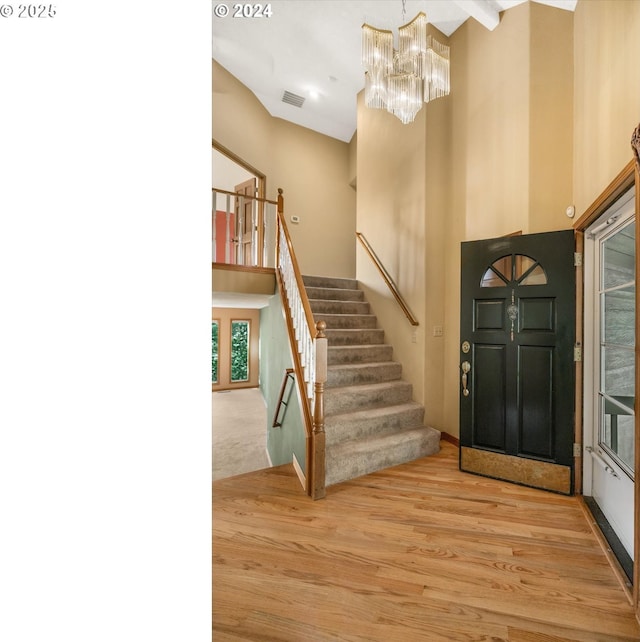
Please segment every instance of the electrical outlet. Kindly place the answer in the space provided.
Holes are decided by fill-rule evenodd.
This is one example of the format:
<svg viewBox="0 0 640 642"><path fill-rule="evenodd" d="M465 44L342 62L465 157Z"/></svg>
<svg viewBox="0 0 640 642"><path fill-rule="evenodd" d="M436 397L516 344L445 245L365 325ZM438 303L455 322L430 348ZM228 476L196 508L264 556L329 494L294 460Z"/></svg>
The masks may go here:
<svg viewBox="0 0 640 642"><path fill-rule="evenodd" d="M436 337L442 337L443 335L443 327L441 326L433 326L433 336Z"/></svg>

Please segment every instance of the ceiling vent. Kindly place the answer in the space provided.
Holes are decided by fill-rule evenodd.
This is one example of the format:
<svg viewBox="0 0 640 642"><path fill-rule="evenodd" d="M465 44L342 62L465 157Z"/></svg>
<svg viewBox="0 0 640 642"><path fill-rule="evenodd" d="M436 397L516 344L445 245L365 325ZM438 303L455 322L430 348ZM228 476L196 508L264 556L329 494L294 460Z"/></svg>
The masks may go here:
<svg viewBox="0 0 640 642"><path fill-rule="evenodd" d="M300 96L293 93L285 90L282 98L282 102L292 105L296 107L301 108L305 101L305 97Z"/></svg>

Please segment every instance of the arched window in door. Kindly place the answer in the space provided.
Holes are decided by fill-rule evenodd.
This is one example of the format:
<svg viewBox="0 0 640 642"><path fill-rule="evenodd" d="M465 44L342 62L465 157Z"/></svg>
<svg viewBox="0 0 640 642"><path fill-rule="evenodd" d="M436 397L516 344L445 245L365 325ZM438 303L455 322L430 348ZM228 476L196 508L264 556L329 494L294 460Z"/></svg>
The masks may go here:
<svg viewBox="0 0 640 642"><path fill-rule="evenodd" d="M545 271L538 261L528 256L520 254L514 254L502 257L491 264L484 273L481 282L481 287L503 287L511 284L524 286L537 285L547 285L547 276Z"/></svg>

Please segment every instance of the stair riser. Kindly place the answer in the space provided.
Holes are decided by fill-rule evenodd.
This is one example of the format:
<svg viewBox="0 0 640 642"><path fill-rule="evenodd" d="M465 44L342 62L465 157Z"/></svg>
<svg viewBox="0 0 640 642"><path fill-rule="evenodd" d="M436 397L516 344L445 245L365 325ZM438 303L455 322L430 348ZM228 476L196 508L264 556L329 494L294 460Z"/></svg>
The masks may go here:
<svg viewBox="0 0 640 642"><path fill-rule="evenodd" d="M419 431L410 431L414 434L409 437L401 432L397 434L397 440L392 444L385 441L383 448L372 439L365 448L361 446L350 455L342 443L338 452L334 453L332 447L327 446L326 471L325 482L328 486L373 472L425 457L439 452L439 445L440 433L430 428L425 428Z"/></svg>
<svg viewBox="0 0 640 642"><path fill-rule="evenodd" d="M315 322L322 321L326 323L327 329L376 329L376 317L372 315L344 314L320 314L314 313L314 318Z"/></svg>
<svg viewBox="0 0 640 642"><path fill-rule="evenodd" d="M397 380L401 378L402 370L401 364L397 362L379 363L378 364L353 366L330 366L328 369L328 375L326 384L327 388L363 384L387 382Z"/></svg>
<svg viewBox="0 0 640 642"><path fill-rule="evenodd" d="M364 301L364 292L360 290L344 290L332 288L325 288L305 287L309 299L318 299L340 301Z"/></svg>
<svg viewBox="0 0 640 642"><path fill-rule="evenodd" d="M355 346L328 346L328 365L349 364L389 361L392 359L393 351L391 346L386 344L379 345Z"/></svg>
<svg viewBox="0 0 640 642"><path fill-rule="evenodd" d="M306 287L334 288L347 289L351 289L355 290L358 289L358 283L356 279L341 278L333 277L311 276L303 276L303 282Z"/></svg>
<svg viewBox="0 0 640 642"><path fill-rule="evenodd" d="M341 346L362 345L383 344L384 340L384 330L380 329L369 329L365 330L351 329L328 329L326 332L329 346Z"/></svg>
<svg viewBox="0 0 640 642"><path fill-rule="evenodd" d="M366 408L370 409L388 405L401 404L411 401L412 395L412 385L406 382L393 382L389 384L379 384L371 386L354 386L345 388L327 389L325 396L325 415L337 414L350 412ZM355 391L359 387L363 389Z"/></svg>
<svg viewBox="0 0 640 642"><path fill-rule="evenodd" d="M326 442L327 446L354 439L360 440L422 426L424 418L424 408L417 404L397 405L398 411L381 413L382 409L327 417L325 423Z"/></svg>

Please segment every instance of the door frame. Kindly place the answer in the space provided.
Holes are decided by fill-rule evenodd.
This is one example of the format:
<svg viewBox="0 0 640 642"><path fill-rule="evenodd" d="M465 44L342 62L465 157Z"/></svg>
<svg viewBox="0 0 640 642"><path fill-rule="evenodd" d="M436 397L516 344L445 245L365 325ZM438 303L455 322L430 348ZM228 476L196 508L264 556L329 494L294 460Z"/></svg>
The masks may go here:
<svg viewBox="0 0 640 642"><path fill-rule="evenodd" d="M267 180L266 175L242 159L216 140L212 138L212 149L231 160L232 162L241 167L256 178L257 184L257 191L256 196L260 199L265 199L267 190ZM264 247L264 227L263 223L264 219L264 202L259 200L258 203L258 235L257 242L258 248ZM264 259L263 252L258 252L258 263L261 268L264 264ZM225 189L233 190L233 185ZM225 187L218 185L217 187ZM212 188L216 187L212 185Z"/></svg>
<svg viewBox="0 0 640 642"><path fill-rule="evenodd" d="M638 221L640 210L640 174L633 158L574 224L577 240L577 252L584 253L584 231L598 218L614 204L631 188L635 186L635 216ZM635 422L635 441L636 439L634 494L635 498L634 519L635 526L634 539L633 584L632 600L636 611L636 618L640 621L640 592L639 588L640 578L640 565L637 560L640 544L640 488L639 484L640 460L640 413L636 413ZM584 427L583 414L584 400L582 391L584 374L582 364L580 361L576 365L576 443L580 444L582 453ZM583 319L584 315L584 291L583 270L581 266L576 273L576 340L584 345ZM635 391L636 399L640 398L640 316L638 312L639 305L636 301ZM581 456L576 459L576 492L582 493L582 472L585 458ZM640 274L640 235L636 235L636 274Z"/></svg>

